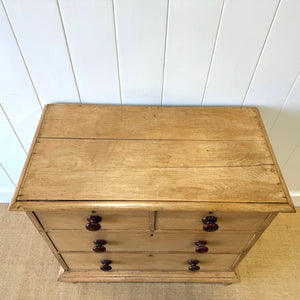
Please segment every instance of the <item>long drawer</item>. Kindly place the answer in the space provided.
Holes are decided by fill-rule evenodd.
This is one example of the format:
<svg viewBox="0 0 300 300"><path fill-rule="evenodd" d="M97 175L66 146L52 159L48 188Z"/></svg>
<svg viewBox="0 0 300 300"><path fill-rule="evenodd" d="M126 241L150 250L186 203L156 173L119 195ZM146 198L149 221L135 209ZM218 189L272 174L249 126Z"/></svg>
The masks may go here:
<svg viewBox="0 0 300 300"><path fill-rule="evenodd" d="M224 233L190 232L155 232L151 234L145 231L126 232L122 231L104 230L96 232L92 232L79 230L53 230L47 232L50 237L59 251L91 251L94 245L93 241L98 239L106 241L105 247L107 252L136 251L155 251L160 252L164 251L195 252L196 247L195 242L199 240L203 240L207 241L206 247L209 253L236 253L240 252L246 247L254 232L228 232Z"/></svg>
<svg viewBox="0 0 300 300"><path fill-rule="evenodd" d="M71 270L99 270L103 259L112 261L111 265L112 269L110 272L121 270L156 271L185 271L190 272L188 269L189 266L188 261L190 259L199 260L200 271L230 271L235 260L239 254L185 254L181 253L171 254L130 253L89 253L67 252L61 255Z"/></svg>

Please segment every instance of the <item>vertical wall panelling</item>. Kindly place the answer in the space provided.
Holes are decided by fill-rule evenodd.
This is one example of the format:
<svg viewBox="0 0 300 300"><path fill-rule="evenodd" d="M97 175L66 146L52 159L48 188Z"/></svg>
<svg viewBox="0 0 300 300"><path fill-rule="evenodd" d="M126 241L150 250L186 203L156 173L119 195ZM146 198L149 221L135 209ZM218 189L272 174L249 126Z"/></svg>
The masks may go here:
<svg viewBox="0 0 300 300"><path fill-rule="evenodd" d="M114 24L112 4L112 0L81 0L77 1L69 0L59 0L61 12L71 56L82 102L97 103L116 103L120 104L120 97L116 51L114 31Z"/></svg>
<svg viewBox="0 0 300 300"><path fill-rule="evenodd" d="M298 143L298 144L295 148L286 164L284 166L282 170L283 174L288 186L290 193L300 194L300 190L298 189L300 182L300 176L299 172L300 168L300 143Z"/></svg>
<svg viewBox="0 0 300 300"><path fill-rule="evenodd" d="M14 182L15 183L17 182L26 157L26 153L21 146L6 117L3 111L0 106L0 162ZM2 183L0 183L0 187L3 187Z"/></svg>
<svg viewBox="0 0 300 300"><path fill-rule="evenodd" d="M298 142L300 142L300 76L298 75L297 79L287 98L285 103L282 108L273 126L270 131L269 136L277 158L281 167L285 163ZM299 161L300 161L300 156L298 157ZM300 179L300 173L299 176Z"/></svg>
<svg viewBox="0 0 300 300"><path fill-rule="evenodd" d="M279 0L254 0L250 1L230 0L226 0L217 41L214 55L203 100L203 105L241 105L242 103L262 48L274 16Z"/></svg>
<svg viewBox="0 0 300 300"><path fill-rule="evenodd" d="M17 134L26 150L28 150L41 112L41 107L37 96L31 81L13 33L1 2L0 5L0 35L1 39L0 46L0 102Z"/></svg>
<svg viewBox="0 0 300 300"><path fill-rule="evenodd" d="M249 91L243 105L252 106L250 105L259 106L267 131L272 126L275 119L288 94L291 87L300 69L300 41L299 37L300 20L299 16L300 8L300 1L296 0L283 0L281 3L267 42L251 84Z"/></svg>
<svg viewBox="0 0 300 300"><path fill-rule="evenodd" d="M214 45L222 8L223 0L212 1L202 0L192 0L188 1L174 0L170 0L168 33L167 38L165 75L164 86L163 105L200 105L204 89L205 83Z"/></svg>
<svg viewBox="0 0 300 300"><path fill-rule="evenodd" d="M119 57L119 63L122 92L123 104L134 104L161 105L161 93L164 61L165 35L167 16L168 0L114 0L114 6Z"/></svg>
<svg viewBox="0 0 300 300"><path fill-rule="evenodd" d="M61 101L66 102L70 101L75 102L79 101L78 95L70 63L62 26L56 1L23 0L3 0L6 9L20 46L42 104Z"/></svg>
<svg viewBox="0 0 300 300"><path fill-rule="evenodd" d="M2 165L0 163L0 203L3 202L8 202L10 201L14 191L15 187L14 183L12 182L6 173Z"/></svg>

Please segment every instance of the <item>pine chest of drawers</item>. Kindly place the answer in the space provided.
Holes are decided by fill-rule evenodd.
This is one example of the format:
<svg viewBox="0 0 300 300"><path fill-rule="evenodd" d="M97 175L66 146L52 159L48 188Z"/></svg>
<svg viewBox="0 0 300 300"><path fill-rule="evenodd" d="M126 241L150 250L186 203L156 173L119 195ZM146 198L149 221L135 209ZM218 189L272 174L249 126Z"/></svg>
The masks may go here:
<svg viewBox="0 0 300 300"><path fill-rule="evenodd" d="M270 145L257 108L221 107L164 107L52 104L45 108L11 205L9 209L25 211L49 246L61 265L59 281L135 281L180 282L223 282L228 283L239 281L235 269L278 212L293 212L294 208Z"/></svg>

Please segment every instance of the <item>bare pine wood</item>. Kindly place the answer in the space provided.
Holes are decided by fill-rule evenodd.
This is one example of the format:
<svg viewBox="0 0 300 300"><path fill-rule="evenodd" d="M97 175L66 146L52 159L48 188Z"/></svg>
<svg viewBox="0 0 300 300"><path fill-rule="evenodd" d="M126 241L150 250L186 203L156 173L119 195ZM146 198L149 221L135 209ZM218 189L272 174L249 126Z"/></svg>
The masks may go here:
<svg viewBox="0 0 300 300"><path fill-rule="evenodd" d="M43 123L46 112L47 112L48 106L46 106L43 110L38 126L35 132L31 146L24 165L16 188L11 202L10 205L9 209L14 209L15 205L17 208L17 205L16 200L19 194L20 189L23 183L24 178L27 170L30 165L31 157L32 159L32 154L37 143L38 137L39 136L41 127Z"/></svg>
<svg viewBox="0 0 300 300"><path fill-rule="evenodd" d="M32 210L53 212L57 211L66 212L72 212L80 210L105 210L118 211L121 209L127 210L129 209L137 213L141 211L148 210L156 211L160 210L165 211L215 211L215 210L227 212L293 212L293 207L284 203L274 205L274 203L244 203L228 202L224 203L216 202L201 202L201 205L197 205L193 202L179 201L178 202L170 201L158 202L160 201L17 201L12 204L9 209L13 211L32 211Z"/></svg>
<svg viewBox="0 0 300 300"><path fill-rule="evenodd" d="M166 270L171 271L184 271L187 273L191 273L188 269L188 259L198 259L200 268L203 271L231 271L231 267L237 255L238 254L207 254L203 255L195 253L192 254L188 253L175 253L171 254L151 253L96 253L74 252L63 252L62 256L70 268L70 270L96 270L100 268L102 259L107 259L112 260L112 264L113 272L124 270L129 271L129 270L142 271L162 271Z"/></svg>
<svg viewBox="0 0 300 300"><path fill-rule="evenodd" d="M95 271L65 271L61 268L59 273L58 280L62 282L199 282L222 283L231 283L238 282L239 278L235 272L199 272L195 273L177 272L165 272L153 271L149 272L137 271L122 271L113 273L109 272L102 274L105 272Z"/></svg>
<svg viewBox="0 0 300 300"><path fill-rule="evenodd" d="M123 201L168 201L233 203L285 204L289 207L279 210L293 209L288 200L287 192L282 183L267 145L260 118L255 108L220 107L159 107L91 105L49 105L45 110L39 132L40 139L32 152L30 162L22 179L23 183L18 193L17 202L11 204L11 209L27 209L23 202L40 201L104 200ZM55 129L58 124L61 131L54 134L46 134ZM51 205L44 204L48 209Z"/></svg>
<svg viewBox="0 0 300 300"><path fill-rule="evenodd" d="M110 230L95 232L90 232L75 230L54 230L47 232L49 236L59 250L63 252L68 251L86 251L91 252L94 245L93 241L97 239L103 239L107 242L105 245L107 252L133 252L140 251L145 252L149 251L160 252L186 252L195 253L195 242L199 240L207 240L208 253L234 253L241 252L246 246L254 234L254 232L236 232L216 233L212 234L207 232L177 231L172 231L166 232L162 231L154 232L114 231Z"/></svg>
<svg viewBox="0 0 300 300"><path fill-rule="evenodd" d="M214 212L212 215L207 212L188 212L158 211L157 214L156 228L159 230L177 229L178 230L188 229L201 230L203 225L202 220L203 217L210 215L217 217L217 224L219 224L219 228L218 231L234 230L238 231L247 230L256 230L261 227L262 224L268 215L269 214L263 213L248 213Z"/></svg>
<svg viewBox="0 0 300 300"><path fill-rule="evenodd" d="M241 254L235 261L233 265L233 269L235 270L238 266L239 264L242 260L244 258L264 232L274 219L277 215L279 213L270 213L263 223L260 227L257 233L253 235L245 249L243 250Z"/></svg>
<svg viewBox="0 0 300 300"><path fill-rule="evenodd" d="M61 256L58 252L57 249L51 240L48 235L43 229L43 228L37 219L34 213L32 212L28 212L26 213L29 218L40 234L50 249L53 254L59 262L61 266L62 266L64 270L68 270L69 268Z"/></svg>
<svg viewBox="0 0 300 300"><path fill-rule="evenodd" d="M58 212L37 212L36 214L41 223L46 230L53 229L78 229L85 230L85 226L87 223L87 217L90 215L97 215L101 216L102 220L100 223L101 225L101 230L112 229L120 229L126 230L128 229L145 230L149 229L148 211L142 211L137 214L132 211L120 211L115 212L94 210L96 211L81 211L64 213Z"/></svg>
<svg viewBox="0 0 300 300"><path fill-rule="evenodd" d="M257 112L257 118L259 121L261 128L262 131L264 135L266 143L267 143L269 151L273 159L275 165L276 171L280 180L282 187L283 190L288 203L290 205L292 212L296 212L293 202L289 193L288 189L284 180L280 169L275 155L271 144L264 125L258 109L257 108L256 114Z"/></svg>
<svg viewBox="0 0 300 300"><path fill-rule="evenodd" d="M156 211L149 211L149 230L150 232L154 232L154 231L156 228Z"/></svg>
<svg viewBox="0 0 300 300"><path fill-rule="evenodd" d="M80 105L50 105L45 108L28 157L9 210L25 210L62 266L69 271L61 272L59 280L72 282L81 281L121 281L236 282L238 278L234 270L278 212L293 212L294 208L257 109L234 107L163 107ZM217 232L204 232L202 218L215 215L219 228ZM101 216L101 231L86 231L87 217L91 215ZM106 240L106 252L96 253L91 250L96 239ZM207 240L208 253L195 253L196 240ZM111 259L113 270L107 273L100 271L100 259ZM201 271L194 273L188 272L188 259L198 259Z"/></svg>
<svg viewBox="0 0 300 300"><path fill-rule="evenodd" d="M55 229L75 229L84 230L87 222L86 218L90 215L98 215L102 217L101 225L103 230L108 229L134 229L145 230L149 229L148 211L141 211L137 213L127 210L110 212L105 210L97 210L95 211L85 211L63 212L36 212L36 214L41 223L46 230ZM155 228L158 230L175 229L185 230L196 230L203 231L202 227L203 225L202 218L210 214L206 212L159 211L156 213ZM218 218L217 223L220 225L218 231L239 230L237 231L246 230L257 230L268 216L268 213L230 212L215 212L212 214Z"/></svg>
<svg viewBox="0 0 300 300"><path fill-rule="evenodd" d="M189 140L193 139L200 140L264 140L264 137L260 129L258 121L254 119L256 108L226 107L185 107L131 106L87 105L78 105L57 104L50 105L46 115L44 125L41 130L41 136L45 137L78 138L99 138L122 139L172 139Z"/></svg>
<svg viewBox="0 0 300 300"><path fill-rule="evenodd" d="M229 168L225 167L216 168L212 167L204 168L105 168L98 170L70 169L71 161L66 162L62 169L36 170L27 174L25 183L18 198L19 201L34 200L129 200L180 201L204 201L227 202L248 202L281 203L286 202L277 174L272 166L261 166Z"/></svg>
<svg viewBox="0 0 300 300"><path fill-rule="evenodd" d="M35 148L34 154L39 158L33 159L29 171L33 172L40 169L47 169L50 173L52 169L67 168L66 171L95 170L100 170L104 168L177 168L217 167L234 166L238 167L247 166L273 165L273 161L267 147L267 144L263 141L182 141L166 140L162 141L154 140L123 140L53 139L41 138Z"/></svg>

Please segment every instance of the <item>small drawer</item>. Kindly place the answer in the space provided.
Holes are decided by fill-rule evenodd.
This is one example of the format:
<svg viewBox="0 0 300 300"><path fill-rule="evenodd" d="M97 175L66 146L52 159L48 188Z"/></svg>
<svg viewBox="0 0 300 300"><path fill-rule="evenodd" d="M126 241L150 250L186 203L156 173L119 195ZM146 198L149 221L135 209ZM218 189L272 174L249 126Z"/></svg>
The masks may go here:
<svg viewBox="0 0 300 300"><path fill-rule="evenodd" d="M151 234L148 232L110 231L88 232L76 230L57 230L48 232L49 236L59 251L91 251L95 245L93 240L106 240L105 246L107 252L133 252L137 251L174 252L186 252L195 253L197 246L195 242L200 240L204 240L208 243L204 246L208 248L207 253L237 253L242 251L247 245L254 233L252 232L235 232L217 233L213 234L205 232L181 232L175 233L155 232Z"/></svg>
<svg viewBox="0 0 300 300"><path fill-rule="evenodd" d="M207 216L213 216L217 217L218 232L223 231L240 231L247 230L245 231L259 230L264 221L268 215L267 213L254 213L232 212L217 212L210 214L207 212L171 211L158 211L156 215L156 229L163 230L174 230L172 229L181 230L203 230L203 225L202 219Z"/></svg>
<svg viewBox="0 0 300 300"><path fill-rule="evenodd" d="M200 271L230 271L235 260L239 254L207 254L203 255L197 254L172 254L138 253L81 253L75 252L71 253L62 253L63 258L71 270L100 270L101 262L103 259L113 261L110 265L113 269L109 272L115 272L120 270L155 271L183 271L190 272L188 269L189 265L187 261L191 259L195 260L199 260L198 266L200 267Z"/></svg>
<svg viewBox="0 0 300 300"><path fill-rule="evenodd" d="M101 211L93 213L90 211L77 211L73 212L64 213L50 212L34 212L45 230L52 230L50 229L60 230L67 229L86 230L85 227L88 222L87 217L91 215L97 215L101 217L101 222L99 222L101 229L111 229L126 230L130 229L137 230L147 230L149 227L149 213L146 211L139 211L137 214L133 211Z"/></svg>

